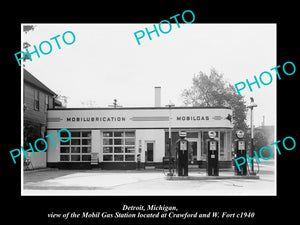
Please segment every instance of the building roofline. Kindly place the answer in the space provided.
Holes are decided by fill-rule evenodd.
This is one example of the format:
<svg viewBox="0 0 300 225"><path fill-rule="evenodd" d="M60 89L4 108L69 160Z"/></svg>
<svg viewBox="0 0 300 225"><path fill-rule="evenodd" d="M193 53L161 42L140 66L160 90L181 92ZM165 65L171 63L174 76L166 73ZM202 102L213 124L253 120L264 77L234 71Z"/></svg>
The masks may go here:
<svg viewBox="0 0 300 225"><path fill-rule="evenodd" d="M97 107L93 108L60 108L48 109L48 111L67 110L148 110L146 109L152 110L150 109L157 110L162 109L169 110L169 107L122 107L118 108L100 107L101 108ZM172 107L172 109L232 109L229 107L222 107L224 106L216 107L204 107L194 106L196 107L190 106L181 106L177 107Z"/></svg>
<svg viewBox="0 0 300 225"><path fill-rule="evenodd" d="M39 80L33 75L25 69L23 69L24 81L24 83L27 83L41 90L54 96L57 96L57 94L49 88Z"/></svg>

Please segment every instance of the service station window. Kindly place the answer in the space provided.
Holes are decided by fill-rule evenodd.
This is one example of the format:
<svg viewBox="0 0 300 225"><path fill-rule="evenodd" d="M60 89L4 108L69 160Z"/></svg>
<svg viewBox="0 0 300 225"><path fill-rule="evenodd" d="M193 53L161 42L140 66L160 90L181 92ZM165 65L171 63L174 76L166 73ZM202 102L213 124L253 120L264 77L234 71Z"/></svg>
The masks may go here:
<svg viewBox="0 0 300 225"><path fill-rule="evenodd" d="M135 132L133 131L103 131L103 161L118 162L131 161L135 161Z"/></svg>
<svg viewBox="0 0 300 225"><path fill-rule="evenodd" d="M66 142L61 142L60 147L60 161L63 162L90 162L91 160L91 131L70 131L71 133L71 137L70 141ZM60 135L63 140L64 137L67 138L69 137L67 133L68 132L61 132Z"/></svg>

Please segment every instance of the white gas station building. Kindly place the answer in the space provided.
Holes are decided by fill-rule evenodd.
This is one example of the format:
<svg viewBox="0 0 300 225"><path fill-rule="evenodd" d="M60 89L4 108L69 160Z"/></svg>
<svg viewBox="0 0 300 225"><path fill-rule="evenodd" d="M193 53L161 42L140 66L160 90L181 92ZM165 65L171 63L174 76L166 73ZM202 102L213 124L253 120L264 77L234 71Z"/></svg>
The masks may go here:
<svg viewBox="0 0 300 225"><path fill-rule="evenodd" d="M171 155L175 156L175 143L179 137L178 133L181 129L187 132L187 140L190 142L189 147L189 164L205 168L207 159L207 149L208 131L212 130L216 132L216 137L218 141L219 157L219 168L232 166L232 124L227 115L232 115L232 110L227 107L142 107L129 108L57 108L48 110L47 119L47 135L64 128L68 129L71 134L71 139L67 142L62 142L55 136L55 147L48 136L47 167L70 168L76 169L98 167L104 169L135 169L139 157L143 166L161 168L164 156L169 156L169 129L171 126L171 134L172 144ZM60 136L64 136L63 131Z"/></svg>

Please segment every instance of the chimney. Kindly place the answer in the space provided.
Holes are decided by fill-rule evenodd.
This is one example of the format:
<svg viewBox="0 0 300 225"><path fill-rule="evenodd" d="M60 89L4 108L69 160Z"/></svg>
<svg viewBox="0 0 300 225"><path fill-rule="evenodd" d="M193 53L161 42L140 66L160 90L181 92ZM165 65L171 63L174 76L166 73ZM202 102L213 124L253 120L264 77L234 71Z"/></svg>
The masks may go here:
<svg viewBox="0 0 300 225"><path fill-rule="evenodd" d="M155 101L154 106L157 107L161 107L161 87L155 87Z"/></svg>
<svg viewBox="0 0 300 225"><path fill-rule="evenodd" d="M263 126L265 126L265 116L263 115L262 127Z"/></svg>

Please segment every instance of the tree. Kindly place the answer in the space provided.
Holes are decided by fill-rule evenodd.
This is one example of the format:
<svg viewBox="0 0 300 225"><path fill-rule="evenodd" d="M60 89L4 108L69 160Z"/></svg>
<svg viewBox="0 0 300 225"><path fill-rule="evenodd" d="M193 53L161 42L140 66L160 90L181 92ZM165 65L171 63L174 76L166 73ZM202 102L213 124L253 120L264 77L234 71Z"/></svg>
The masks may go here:
<svg viewBox="0 0 300 225"><path fill-rule="evenodd" d="M28 32L30 31L34 31L34 30L36 26L30 25L23 25L23 32L27 35ZM25 41L23 43L23 48L26 49L31 46L29 42ZM25 63L27 59L28 61L29 59L29 57L27 53L25 53L26 55L23 60ZM24 67L26 66L23 63ZM26 39L26 35L24 38Z"/></svg>
<svg viewBox="0 0 300 225"><path fill-rule="evenodd" d="M232 120L233 125L233 129L234 135L236 130L241 129L247 134L246 113L247 109L245 103L244 97L238 95L236 91L234 86L228 82L224 80L223 75L218 73L213 67L208 75L201 71L200 71L198 75L194 75L192 82L192 87L183 90L182 95L184 104L192 106L213 107L218 107L222 106L231 107L233 111ZM232 136L235 137L235 135Z"/></svg>
<svg viewBox="0 0 300 225"><path fill-rule="evenodd" d="M63 108L67 108L68 100L70 97L63 95L62 95L60 91L55 92L57 93L57 97L56 95L55 99L61 102Z"/></svg>
<svg viewBox="0 0 300 225"><path fill-rule="evenodd" d="M34 30L36 26L32 25L24 25L23 28L23 33L24 31L26 35L29 31L33 31Z"/></svg>
<svg viewBox="0 0 300 225"><path fill-rule="evenodd" d="M265 146L268 146L268 140L266 136L263 131L259 130L256 130L254 134L254 150L260 157L260 154L259 153L261 148ZM261 152L262 157L265 158L269 158L271 154L269 150L265 149L264 148Z"/></svg>

